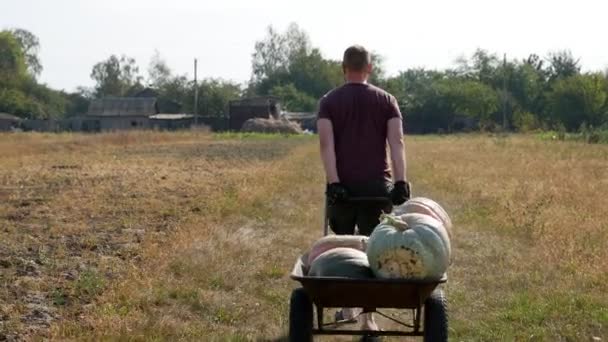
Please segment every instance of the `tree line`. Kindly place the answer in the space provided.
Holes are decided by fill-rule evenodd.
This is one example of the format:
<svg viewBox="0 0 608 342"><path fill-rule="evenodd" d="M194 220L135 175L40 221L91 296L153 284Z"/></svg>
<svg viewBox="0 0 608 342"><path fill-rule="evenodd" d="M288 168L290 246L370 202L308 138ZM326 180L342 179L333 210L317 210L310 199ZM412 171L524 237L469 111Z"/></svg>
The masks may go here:
<svg viewBox="0 0 608 342"><path fill-rule="evenodd" d="M390 77L385 74L381 54L373 53L374 71L370 82L386 89L397 98L411 131L436 133L459 131L465 129L530 131L540 129L553 129L572 131L590 128L608 128L608 72L582 72L579 60L568 51L557 51L542 57L534 53L523 59L508 59L480 48L470 56L457 59L453 67L445 70L434 70L419 68L408 69ZM144 73L132 57L112 55L93 65L90 76L96 84L93 88L80 87L74 92L56 91L36 80L43 68L37 54L40 43L35 35L23 29L12 29L0 32L0 111L24 117L41 118L57 118L84 114L91 99L112 96L131 96L149 86L157 92L161 109L166 112L194 112L194 83L188 76L174 73L157 51ZM320 97L333 88L343 83L341 61L325 58L319 49L314 47L308 35L296 24L291 24L283 33L270 26L264 38L255 43L251 59L252 71L250 80L245 85L221 79L205 78L198 83L199 113L212 116L226 114L228 101L244 96L271 95L279 97L285 110L308 112L315 110ZM164 103L178 105L162 108Z"/></svg>

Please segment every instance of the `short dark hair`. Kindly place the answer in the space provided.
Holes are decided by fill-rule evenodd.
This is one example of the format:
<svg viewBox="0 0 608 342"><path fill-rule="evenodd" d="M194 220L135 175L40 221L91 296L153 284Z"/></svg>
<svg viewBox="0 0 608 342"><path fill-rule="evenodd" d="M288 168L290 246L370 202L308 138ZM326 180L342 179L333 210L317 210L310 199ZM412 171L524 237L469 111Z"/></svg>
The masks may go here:
<svg viewBox="0 0 608 342"><path fill-rule="evenodd" d="M359 45L354 45L347 48L344 53L343 60L343 68L353 71L363 71L371 62L371 55L363 46Z"/></svg>

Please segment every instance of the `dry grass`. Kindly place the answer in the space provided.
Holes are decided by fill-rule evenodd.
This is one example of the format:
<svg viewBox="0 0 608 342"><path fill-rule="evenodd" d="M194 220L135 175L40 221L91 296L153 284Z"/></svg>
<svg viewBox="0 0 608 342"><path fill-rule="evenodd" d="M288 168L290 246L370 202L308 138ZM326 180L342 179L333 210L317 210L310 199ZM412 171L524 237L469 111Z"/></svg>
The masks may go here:
<svg viewBox="0 0 608 342"><path fill-rule="evenodd" d="M226 135L214 136L195 132L178 133L137 133L92 135L0 135L0 336L47 337L56 340L280 340L286 332L289 293L296 285L287 275L297 255L320 236L322 177L315 138ZM426 195L443 203L455 219L455 260L446 289L450 302L452 340L587 340L594 336L608 338L608 218L604 215L608 189L608 146L538 141L528 137L451 136L447 137L416 137L407 140L409 171L416 195Z"/></svg>
<svg viewBox="0 0 608 342"><path fill-rule="evenodd" d="M452 336L456 338L483 340L556 340L575 341L588 340L594 336L608 337L608 219L605 214L608 198L604 195L608 190L608 146L538 141L528 137L461 137L415 139L410 145L409 161L415 182L428 194L445 202L456 221L456 262L450 273L451 279L448 289L453 313Z"/></svg>

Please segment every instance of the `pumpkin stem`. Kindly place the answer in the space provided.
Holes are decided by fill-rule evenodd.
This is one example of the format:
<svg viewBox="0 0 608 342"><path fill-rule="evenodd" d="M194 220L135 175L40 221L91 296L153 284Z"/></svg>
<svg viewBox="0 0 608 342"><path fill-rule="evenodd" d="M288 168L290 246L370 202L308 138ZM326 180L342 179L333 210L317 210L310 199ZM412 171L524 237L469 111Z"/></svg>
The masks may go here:
<svg viewBox="0 0 608 342"><path fill-rule="evenodd" d="M383 212L380 217L382 223L384 223L396 228L402 231L406 230L410 228L408 224L397 216L389 214L384 214Z"/></svg>

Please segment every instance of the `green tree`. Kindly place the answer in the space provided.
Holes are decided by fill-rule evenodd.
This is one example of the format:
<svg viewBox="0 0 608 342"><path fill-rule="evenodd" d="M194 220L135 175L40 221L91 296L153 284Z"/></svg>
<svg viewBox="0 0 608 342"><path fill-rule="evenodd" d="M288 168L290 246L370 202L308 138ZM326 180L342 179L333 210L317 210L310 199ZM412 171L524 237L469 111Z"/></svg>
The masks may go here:
<svg viewBox="0 0 608 342"><path fill-rule="evenodd" d="M157 88L161 87L170 80L172 74L171 70L164 59L163 59L158 51L155 52L149 64L148 69L148 74L147 85Z"/></svg>
<svg viewBox="0 0 608 342"><path fill-rule="evenodd" d="M481 128L485 129L490 127L492 123L492 116L498 108L499 100L497 92L489 86L481 82L472 80L463 80L451 79L439 83L439 89L443 94L452 107L453 111L467 115L478 120Z"/></svg>
<svg viewBox="0 0 608 342"><path fill-rule="evenodd" d="M63 95L67 101L65 111L65 117L77 116L85 114L88 110L90 102L93 98L93 92L89 89L82 87L78 87L75 92L69 93L63 93Z"/></svg>
<svg viewBox="0 0 608 342"><path fill-rule="evenodd" d="M290 63L294 60L296 55L307 54L311 51L311 44L308 36L296 23L291 23L285 32L282 34L278 32L270 25L267 29L267 35L265 39L255 43L255 48L252 57L252 70L253 82L257 83L264 79L279 74L284 74L289 72Z"/></svg>
<svg viewBox="0 0 608 342"><path fill-rule="evenodd" d="M227 113L229 101L237 99L241 96L242 90L238 84L220 79L204 79L199 85L199 103L200 113L204 115L215 116L221 116Z"/></svg>
<svg viewBox="0 0 608 342"><path fill-rule="evenodd" d="M461 77L474 80L493 86L497 86L500 82L501 78L500 69L499 71L500 61L496 54L492 54L485 50L481 49L477 49L469 59L462 57L456 60L457 67L456 70L457 74Z"/></svg>
<svg viewBox="0 0 608 342"><path fill-rule="evenodd" d="M564 50L550 53L547 59L549 62L549 69L548 67L549 78L551 82L556 80L570 77L576 75L580 74L580 64L579 66L580 59L575 59L572 54L569 50Z"/></svg>
<svg viewBox="0 0 608 342"><path fill-rule="evenodd" d="M100 62L94 65L90 77L96 82L95 93L96 97L115 96L123 96L142 88L142 82L143 78L139 75L139 69L134 59L123 55L120 58L115 55L111 55L108 59Z"/></svg>
<svg viewBox="0 0 608 342"><path fill-rule="evenodd" d="M24 81L26 74L26 64L22 49L19 43L12 33L8 31L0 31L0 86L9 87L17 87Z"/></svg>
<svg viewBox="0 0 608 342"><path fill-rule="evenodd" d="M38 84L32 77L24 83L23 90L25 94L27 94L31 101L38 104L35 110L32 110L31 115L33 117L43 119L49 119L51 118L56 119L64 116L67 103L68 102L64 94L43 84Z"/></svg>
<svg viewBox="0 0 608 342"><path fill-rule="evenodd" d="M10 31L21 46L24 56L27 68L31 75L35 77L41 73L43 69L42 65L38 56L40 45L38 37L29 31L22 29L17 28Z"/></svg>
<svg viewBox="0 0 608 342"><path fill-rule="evenodd" d="M248 95L263 95L274 94L280 97L283 102L290 102L285 107L295 111L303 111L314 110L317 99L330 90L343 82L342 70L340 62L324 58L318 48L312 48L308 35L295 24L291 24L284 33L279 33L274 28L269 27L266 39L256 42L252 60L252 78L247 91Z"/></svg>
<svg viewBox="0 0 608 342"><path fill-rule="evenodd" d="M548 105L549 117L555 125L561 123L570 131L576 130L584 123L596 127L600 126L608 121L608 113L606 112L607 98L605 79L600 73L592 74L574 75L566 78L558 79L553 85L552 91L548 95Z"/></svg>
<svg viewBox="0 0 608 342"><path fill-rule="evenodd" d="M384 65L384 57L378 53L372 51L372 73L369 79L369 83L382 87L386 87L386 73ZM342 74L339 75L342 77Z"/></svg>
<svg viewBox="0 0 608 342"><path fill-rule="evenodd" d="M404 115L406 130L411 132L426 133L434 133L440 130L445 131L452 131L454 127L454 121L456 112L447 95L446 88L443 84L449 77L447 72L441 72L432 70L418 69L410 69L402 72L397 76L386 79L385 84L385 88L396 97L400 105L400 109Z"/></svg>
<svg viewBox="0 0 608 342"><path fill-rule="evenodd" d="M194 94L193 82L189 81L186 76L171 76L157 88L160 100L168 101L172 101L178 104L181 108L180 112L193 112Z"/></svg>
<svg viewBox="0 0 608 342"><path fill-rule="evenodd" d="M319 49L314 48L309 53L293 55L289 71L282 79L279 76L280 84L287 84L292 83L299 90L313 97L319 98L331 89L337 86L343 82L343 79L340 62L324 59Z"/></svg>
<svg viewBox="0 0 608 342"><path fill-rule="evenodd" d="M546 88L546 81L544 71L536 68L533 64L524 61L520 63L510 62L507 68L505 77L506 77L507 94L506 95L509 114L513 114L516 112L526 113L526 115L533 115L539 118L543 111L544 99L544 95Z"/></svg>
<svg viewBox="0 0 608 342"><path fill-rule="evenodd" d="M291 83L286 85L280 86L275 86L270 92L270 94L281 98L282 102L283 108L290 111L301 112L307 112L314 111L317 103L317 99L297 89L294 85Z"/></svg>

